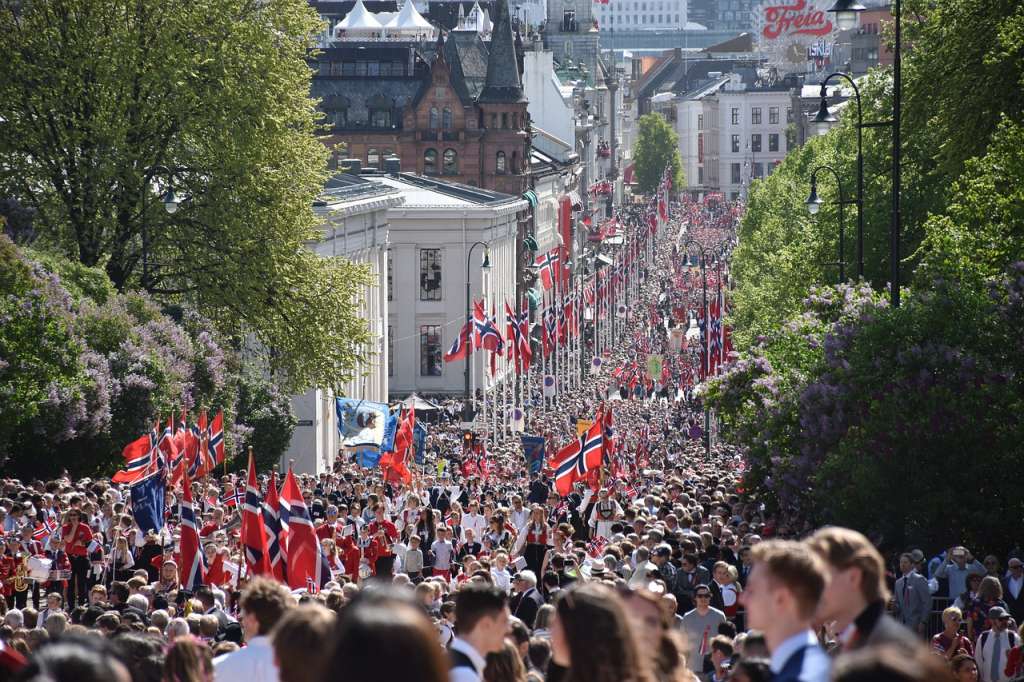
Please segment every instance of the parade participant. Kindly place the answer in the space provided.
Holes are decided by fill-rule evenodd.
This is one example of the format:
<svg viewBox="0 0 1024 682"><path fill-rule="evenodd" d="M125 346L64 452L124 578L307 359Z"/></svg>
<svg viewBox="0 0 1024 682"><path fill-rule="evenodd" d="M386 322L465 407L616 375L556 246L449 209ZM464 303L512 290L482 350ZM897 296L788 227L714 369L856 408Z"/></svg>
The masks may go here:
<svg viewBox="0 0 1024 682"><path fill-rule="evenodd" d="M528 568L536 575L541 573L546 554L553 541L551 530L547 523L544 507L540 505L534 505L531 510L530 520L523 532L519 535L514 553L524 558Z"/></svg>
<svg viewBox="0 0 1024 682"><path fill-rule="evenodd" d="M610 538L613 534L612 525L623 517L623 510L617 501L609 498L609 492L607 488L601 488L598 493L598 501L593 507L589 520L592 537Z"/></svg>
<svg viewBox="0 0 1024 682"><path fill-rule="evenodd" d="M502 650L508 630L510 614L506 595L496 587L482 583L468 583L459 590L455 599L455 626L457 635L450 647L451 665L449 682L478 682L482 680L488 654Z"/></svg>
<svg viewBox="0 0 1024 682"><path fill-rule="evenodd" d="M87 600L89 563L87 550L93 536L91 529L84 521L82 512L76 509L72 509L67 512L64 524L61 529L61 538L71 566L71 576L68 582L68 603L73 606Z"/></svg>
<svg viewBox="0 0 1024 682"><path fill-rule="evenodd" d="M455 550L451 540L453 533L452 529L442 526L437 529L437 540L432 544L431 549L434 559L432 574L442 579L447 583L451 581L451 570L452 564L455 554Z"/></svg>
<svg viewBox="0 0 1024 682"><path fill-rule="evenodd" d="M246 646L232 653L217 657L213 661L215 682L278 682L279 678L269 637L272 628L285 614L291 606L292 601L286 586L265 578L258 577L253 579L242 593L239 604L241 616L239 620L245 637Z"/></svg>
<svg viewBox="0 0 1024 682"><path fill-rule="evenodd" d="M378 503L374 508L375 519L367 525L371 536L376 540L377 546L376 556L374 564L373 575L389 581L393 575L395 559L393 548L399 537L398 532L393 523L386 518L386 510L383 503Z"/></svg>

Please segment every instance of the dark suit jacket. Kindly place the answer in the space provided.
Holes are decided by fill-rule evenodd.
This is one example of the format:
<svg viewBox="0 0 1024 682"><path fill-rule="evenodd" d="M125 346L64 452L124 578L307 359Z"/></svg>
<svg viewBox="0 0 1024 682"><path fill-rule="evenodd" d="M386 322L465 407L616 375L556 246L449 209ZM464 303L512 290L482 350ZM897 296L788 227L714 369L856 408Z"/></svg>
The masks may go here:
<svg viewBox="0 0 1024 682"><path fill-rule="evenodd" d="M516 595L510 601L510 610L512 615L518 618L531 629L533 628L537 613L541 605L544 603L543 598L536 588L531 588L525 592Z"/></svg>
<svg viewBox="0 0 1024 682"><path fill-rule="evenodd" d="M1024 622L1024 592L1023 586L1017 598L1014 598L1009 589L1009 581L1003 577L1000 581L1002 585L1003 593L1003 599L1006 604L1011 615L1018 623Z"/></svg>
<svg viewBox="0 0 1024 682"><path fill-rule="evenodd" d="M867 635L863 634L845 650L856 650L871 646L878 646L883 644L892 645L908 650L914 651L923 646L923 641L916 634L882 611L882 603L869 605L865 612L854 621L862 633L867 629ZM864 614L870 614L866 624ZM873 619L875 612L879 614L877 619Z"/></svg>
<svg viewBox="0 0 1024 682"><path fill-rule="evenodd" d="M676 572L675 583L672 590L676 597L679 607L678 613L685 613L694 608L693 592L696 586L702 584L710 585L712 581L707 569L702 566L698 566L696 570L692 582L689 575L681 569Z"/></svg>

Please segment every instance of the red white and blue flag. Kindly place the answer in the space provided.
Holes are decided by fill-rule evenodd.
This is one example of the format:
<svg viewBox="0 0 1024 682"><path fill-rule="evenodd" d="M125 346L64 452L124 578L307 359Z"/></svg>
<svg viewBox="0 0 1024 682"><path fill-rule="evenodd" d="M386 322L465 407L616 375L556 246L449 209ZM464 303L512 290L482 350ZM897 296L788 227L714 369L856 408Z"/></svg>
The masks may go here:
<svg viewBox="0 0 1024 682"><path fill-rule="evenodd" d="M112 478L113 483L134 483L153 471L158 441L157 426L154 426L149 433L126 445L122 452L125 462L125 469L117 472Z"/></svg>
<svg viewBox="0 0 1024 682"><path fill-rule="evenodd" d="M504 348L504 341L494 319L486 314L482 301L474 301L473 321L474 325L474 348L488 350L498 355L502 355Z"/></svg>
<svg viewBox="0 0 1024 682"><path fill-rule="evenodd" d="M180 509L180 554L179 579L184 589L194 592L205 580L205 572L204 559L201 548L190 481L183 461L179 465L183 486L183 494Z"/></svg>
<svg viewBox="0 0 1024 682"><path fill-rule="evenodd" d="M251 451L249 457L247 482L242 513L241 539L244 551L245 562L251 575L266 575L271 573L269 562L269 556L266 533L262 513L262 500L260 495L253 456Z"/></svg>
<svg viewBox="0 0 1024 682"><path fill-rule="evenodd" d="M281 520L279 499L275 472L271 472L271 476L267 487L267 491L262 506L262 514L267 536L267 543L270 567L274 577L280 581L284 582L286 577L286 556L282 548L285 540L285 532Z"/></svg>
<svg viewBox="0 0 1024 682"><path fill-rule="evenodd" d="M460 330L448 351L445 353L444 358L445 363L465 359L472 348L470 341L470 336L472 329L472 325L471 321L467 321Z"/></svg>
<svg viewBox="0 0 1024 682"><path fill-rule="evenodd" d="M288 570L287 574L288 584L291 589L305 588L309 590L313 584L318 588L326 584L331 578L330 569L315 532L309 512L292 470L289 467L280 496L283 520L285 516L284 509L288 510L286 519L288 530L286 553Z"/></svg>
<svg viewBox="0 0 1024 682"><path fill-rule="evenodd" d="M560 247L556 247L549 251L538 256L535 261L544 289L551 289L561 276L560 255Z"/></svg>
<svg viewBox="0 0 1024 682"><path fill-rule="evenodd" d="M600 468L602 464L603 450L603 426L600 420L596 420L581 436L559 451L551 461L550 466L555 472L555 486L559 494L564 497L571 493L573 484L578 480L586 480L588 472Z"/></svg>

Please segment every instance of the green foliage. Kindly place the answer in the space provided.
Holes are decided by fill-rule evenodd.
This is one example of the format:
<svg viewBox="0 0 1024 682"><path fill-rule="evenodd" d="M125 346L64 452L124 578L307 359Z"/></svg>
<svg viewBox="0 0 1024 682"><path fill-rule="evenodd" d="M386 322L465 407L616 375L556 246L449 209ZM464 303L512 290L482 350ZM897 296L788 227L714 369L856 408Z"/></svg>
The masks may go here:
<svg viewBox="0 0 1024 682"><path fill-rule="evenodd" d="M970 281L976 286L1006 270L1013 262L1024 256L1024 163L1024 127L1019 123L1005 120L994 136L986 156L966 162L963 175L954 183L950 193L951 201L944 215L933 215L925 225L927 236L922 248L924 261L918 273L918 282L926 287L934 277L948 277Z"/></svg>
<svg viewBox="0 0 1024 682"><path fill-rule="evenodd" d="M116 291L105 271L98 267L88 267L77 261L72 261L58 255L37 249L25 248L24 254L46 271L58 276L62 285L76 302L86 299L102 304L115 295Z"/></svg>
<svg viewBox="0 0 1024 682"><path fill-rule="evenodd" d="M339 384L347 380L368 331L352 305L366 274L349 263L325 263L306 252L305 244L316 236L312 204L325 180L327 151L315 137L317 113L309 94L308 52L322 23L305 0L276 0L254 3L243 0L157 0L140 4L123 0L56 0L28 3L0 0L0 52L0 117L0 196L11 196L34 211L38 247L58 251L85 266L104 268L117 291L143 288L163 304L185 305L204 312L220 332L239 342L252 334L269 370L290 388ZM165 211L157 193L171 183L184 202L172 216ZM62 272L85 296L103 300L86 279Z"/></svg>
<svg viewBox="0 0 1024 682"><path fill-rule="evenodd" d="M679 151L679 141L678 136L666 120L656 113L649 113L639 118L637 142L634 147L634 166L637 180L643 193L652 194L656 191L666 167L670 165L674 190L679 190L685 183Z"/></svg>
<svg viewBox="0 0 1024 682"><path fill-rule="evenodd" d="M275 385L258 373L249 371L243 374L239 381L238 419L248 427L244 440L240 443L239 454L234 463L229 463L229 468L243 468L247 462L245 448L252 447L257 469L264 470L278 463L289 445L298 420L293 411L288 397L280 392Z"/></svg>

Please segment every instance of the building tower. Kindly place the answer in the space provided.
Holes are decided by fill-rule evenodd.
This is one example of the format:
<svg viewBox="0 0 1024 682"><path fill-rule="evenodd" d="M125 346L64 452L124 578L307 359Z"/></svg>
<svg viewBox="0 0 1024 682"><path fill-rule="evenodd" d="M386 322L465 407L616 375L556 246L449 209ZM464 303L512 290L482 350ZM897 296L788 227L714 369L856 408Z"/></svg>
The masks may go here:
<svg viewBox="0 0 1024 682"><path fill-rule="evenodd" d="M548 0L548 10L544 33L545 47L551 51L555 60L564 67L570 61L577 63L581 62L587 67L589 84L593 85L597 76L598 47L599 37L598 29L594 24L592 9L593 0Z"/></svg>
<svg viewBox="0 0 1024 682"><path fill-rule="evenodd" d="M484 175L494 175L494 190L517 196L526 190L530 164L530 142L528 132L527 99L524 95L507 0L497 0L495 7L496 15L490 45L484 86L477 100L481 118L480 126L484 131L480 154L480 185L485 186Z"/></svg>

